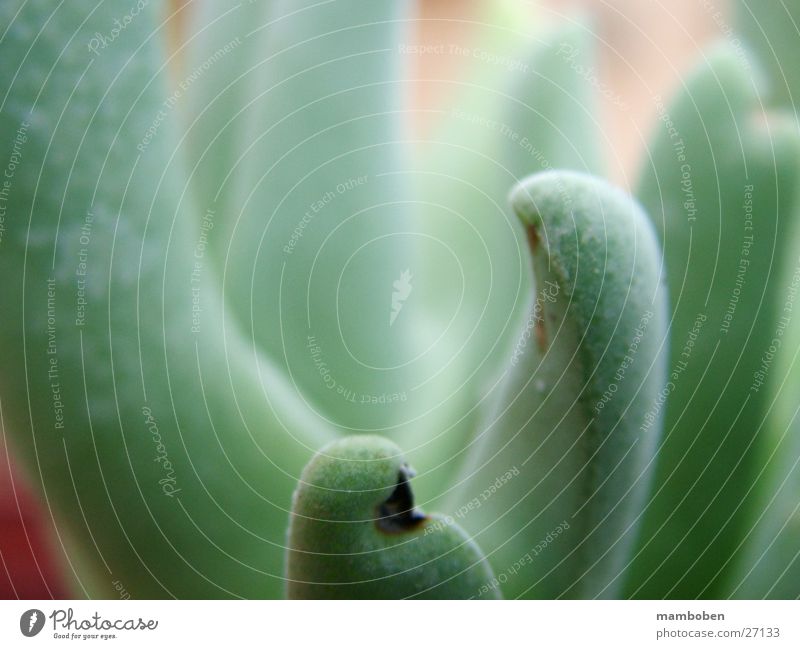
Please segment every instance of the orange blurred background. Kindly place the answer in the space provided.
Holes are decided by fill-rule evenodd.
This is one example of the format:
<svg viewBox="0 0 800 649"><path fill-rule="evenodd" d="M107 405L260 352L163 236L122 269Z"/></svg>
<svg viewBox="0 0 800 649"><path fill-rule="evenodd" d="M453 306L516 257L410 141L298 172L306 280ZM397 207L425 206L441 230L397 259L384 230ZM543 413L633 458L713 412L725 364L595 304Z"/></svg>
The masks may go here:
<svg viewBox="0 0 800 649"><path fill-rule="evenodd" d="M644 140L655 122L654 94L669 97L691 64L702 56L702 48L727 28L727 1L721 0L542 0L537 2L518 0L521 9L532 13L532 20L547 23L573 19L577 14L587 18L596 37L598 78L627 104L625 112L608 107L601 118L608 140L614 148L606 153L610 179L624 186L630 185L644 147ZM9 456L3 429L0 464L0 598L38 599L77 596L70 588L70 571L49 512L36 496L35 481L21 476ZM421 0L415 37L421 42L449 42L469 46L480 28L486 0ZM440 106L448 101L447 91L452 85L440 81L458 79L465 73L463 57L424 55L416 59L416 69L412 70L414 106L419 107ZM188 30L190 12L201 0L171 0L166 32L178 53ZM417 112L416 135L424 138L432 130L429 113Z"/></svg>

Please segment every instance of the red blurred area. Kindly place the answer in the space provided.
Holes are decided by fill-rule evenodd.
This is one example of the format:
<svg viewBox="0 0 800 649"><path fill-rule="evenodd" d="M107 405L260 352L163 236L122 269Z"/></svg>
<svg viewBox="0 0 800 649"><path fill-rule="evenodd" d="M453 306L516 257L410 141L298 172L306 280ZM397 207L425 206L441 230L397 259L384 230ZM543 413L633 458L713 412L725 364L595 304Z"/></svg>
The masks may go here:
<svg viewBox="0 0 800 649"><path fill-rule="evenodd" d="M57 599L69 597L60 554L56 550L52 524L45 509L26 480L14 469L5 449L0 445L0 599Z"/></svg>

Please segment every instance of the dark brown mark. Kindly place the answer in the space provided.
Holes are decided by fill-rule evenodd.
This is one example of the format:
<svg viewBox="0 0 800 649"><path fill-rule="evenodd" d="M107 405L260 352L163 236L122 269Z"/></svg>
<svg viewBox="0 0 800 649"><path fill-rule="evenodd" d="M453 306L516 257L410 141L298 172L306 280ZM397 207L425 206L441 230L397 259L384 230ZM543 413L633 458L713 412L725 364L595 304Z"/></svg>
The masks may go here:
<svg viewBox="0 0 800 649"><path fill-rule="evenodd" d="M401 468L398 477L397 486L387 500L378 505L376 525L379 531L389 534L409 532L418 528L428 517L414 508L413 495L408 480L409 476L406 468Z"/></svg>
<svg viewBox="0 0 800 649"><path fill-rule="evenodd" d="M531 225L526 228L526 230L528 239L531 250L532 253L536 253L539 243L539 237L535 226Z"/></svg>
<svg viewBox="0 0 800 649"><path fill-rule="evenodd" d="M540 352L545 352L547 347L547 339L543 314L539 314L540 317L536 317L536 323L534 327L534 333ZM526 229L527 236L532 254L535 254L539 245L540 241L536 226L530 224Z"/></svg>
<svg viewBox="0 0 800 649"><path fill-rule="evenodd" d="M545 327L544 318L539 318L536 322L534 330L536 339L540 352L545 352L547 347L547 339Z"/></svg>

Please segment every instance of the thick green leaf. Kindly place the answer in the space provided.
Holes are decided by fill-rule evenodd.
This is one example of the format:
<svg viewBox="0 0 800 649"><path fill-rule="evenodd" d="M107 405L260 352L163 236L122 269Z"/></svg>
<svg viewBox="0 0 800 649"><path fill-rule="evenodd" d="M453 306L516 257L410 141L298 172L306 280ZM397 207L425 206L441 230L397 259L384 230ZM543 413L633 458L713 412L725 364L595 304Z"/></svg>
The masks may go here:
<svg viewBox="0 0 800 649"><path fill-rule="evenodd" d="M772 375L769 382L773 389L774 401L770 401L769 411L757 434L765 440L758 466L758 478L755 485L755 503L747 526L745 539L726 584L726 596L751 599L764 598L795 599L800 598L800 407L800 318L798 314L800 283L800 220L795 220L789 237L791 254L786 256L786 262L778 284L781 299L773 323L772 338L763 338L762 368L758 370L758 379L763 380L762 372Z"/></svg>
<svg viewBox="0 0 800 649"><path fill-rule="evenodd" d="M274 367L243 342L222 304L197 214L209 206L196 206L186 198L185 173L176 153L174 113L154 127L169 91L155 2L131 17L112 40L115 13L105 6L92 12L73 3L3 2L0 25L8 28L0 45L0 85L6 92L0 112L2 158L14 167L3 188L4 226L0 248L1 291L0 378L3 424L60 525L90 555L102 585L118 580L133 597L277 597L284 591L282 567L290 498L297 476L313 450L333 437L325 422L311 415ZM152 128L148 146L139 146Z"/></svg>
<svg viewBox="0 0 800 649"><path fill-rule="evenodd" d="M752 48L770 77L769 99L790 108L796 112L800 106L800 66L796 65L797 53L800 48L800 0L782 0L778 2L766 2L762 0L737 0L736 5L737 10L736 14L738 30L747 46ZM742 57L741 40L733 34L733 43Z"/></svg>
<svg viewBox="0 0 800 649"><path fill-rule="evenodd" d="M440 80L451 100L441 108L440 125L432 137L417 144L414 176L420 197L417 228L425 235L418 245L418 282L431 322L426 340L440 348L446 362L439 364L445 434L451 438L449 464L464 462L462 451L475 430L484 399L501 369L505 353L525 318L524 307L531 292L524 230L506 210L507 190L530 173L554 167L596 172L601 168L595 90L583 71L591 69L593 54L591 30L582 25L545 30L521 19L518 3L491 2L486 4L486 14L478 41L446 46L444 55L457 60L458 70L467 70L464 80ZM413 430L407 439L415 439Z"/></svg>
<svg viewBox="0 0 800 649"><path fill-rule="evenodd" d="M760 465L759 457L770 444L762 426L771 401L771 377L760 385L753 379L774 330L783 288L778 274L784 263L795 201L800 145L794 120L763 114L751 69L734 47L727 45L711 50L672 105L659 107L659 121L638 188L638 196L653 218L662 239L671 298L671 353L664 444L660 450L655 492L647 510L641 544L628 586L629 595L648 598L718 596L733 554L750 527L754 509L748 498Z"/></svg>
<svg viewBox="0 0 800 649"><path fill-rule="evenodd" d="M342 430L393 430L427 399L416 386L422 362L414 341L417 320L416 271L409 250L418 238L409 226L410 193L400 169L405 157L400 46L407 38L409 2L280 0L252 8L207 7L193 26L197 36L188 68L199 68L228 42L242 42L207 69L190 90L191 129L189 135L191 164L196 167L201 192L219 214L208 240L213 259L222 273L225 298L254 346L268 354L316 409ZM392 320L394 283L410 270L412 294Z"/></svg>
<svg viewBox="0 0 800 649"><path fill-rule="evenodd" d="M187 142L194 172L192 186L216 212L214 229L208 235L212 256L227 273L226 297L258 346L289 371L296 386L325 417L344 428L379 430L405 444L425 486L446 483L452 470L443 462L463 440L447 430L454 407L450 383L437 377L444 365L460 376L467 370L453 342L434 325L426 311L434 282L412 250L431 241L406 222L406 213L415 209L406 174L398 173L406 157L403 77L410 60L405 54L412 26L410 2L375 3L362 0L338 0L332 3L262 2L229 7L201 1L191 31L185 75L193 80L181 102L189 110ZM395 301L395 281L411 289L404 300ZM336 196L317 212L309 206L319 198L326 200L331 191ZM350 189L338 185L347 179L361 177L365 182Z"/></svg>
<svg viewBox="0 0 800 649"><path fill-rule="evenodd" d="M304 471L294 498L289 538L288 567L288 595L294 599L329 598L421 598L462 599L499 597L490 567L477 546L457 525L439 515L427 516L415 508L409 480L413 474L397 445L377 436L357 436L343 439L326 446L313 458Z"/></svg>
<svg viewBox="0 0 800 649"><path fill-rule="evenodd" d="M184 44L178 55L181 66L176 90L180 93L174 107L182 115L186 128L185 138L190 172L190 185L202 204L217 205L217 222L233 223L237 217L232 208L232 183L229 175L242 152L242 144L252 143L252 134L245 134L241 113L254 100L258 89L252 77L263 64L264 50L263 27L272 19L273 1L221 3L210 0L196 0L187 9L188 17ZM215 257L218 251L223 254L227 240L219 235L209 240L209 248Z"/></svg>
<svg viewBox="0 0 800 649"><path fill-rule="evenodd" d="M637 522L650 484L648 475L661 428L653 406L665 382L666 297L660 281L661 254L651 225L639 206L628 195L598 179L574 172L551 171L531 176L512 192L512 205L528 231L531 244L536 291L529 301L529 318L512 352L504 378L493 396L493 407L479 432L463 481L453 495L453 510L484 547L496 572L504 577L504 591L508 597L612 597L618 592Z"/></svg>

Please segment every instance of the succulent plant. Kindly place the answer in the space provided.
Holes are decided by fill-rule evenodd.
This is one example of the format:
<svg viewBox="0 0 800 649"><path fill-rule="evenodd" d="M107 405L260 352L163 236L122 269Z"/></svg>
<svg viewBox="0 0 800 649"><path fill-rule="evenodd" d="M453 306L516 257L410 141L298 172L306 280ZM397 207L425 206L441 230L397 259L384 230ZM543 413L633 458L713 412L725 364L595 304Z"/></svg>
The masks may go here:
<svg viewBox="0 0 800 649"><path fill-rule="evenodd" d="M453 522L442 516L427 516L415 507L409 481L414 472L403 459L399 448L383 438L375 436L351 436L327 445L311 461L302 474L294 497L289 532L287 571L287 594L293 598L390 598L429 597L459 599L468 596L474 598L496 598L500 592L491 586L494 578L488 563L475 543Z"/></svg>
<svg viewBox="0 0 800 649"><path fill-rule="evenodd" d="M800 128L792 100L800 86L781 66L800 38L786 26L800 6L739 1L739 30L707 51L672 99L656 98L658 121L631 194L605 179L609 144L597 122L601 103L590 27L579 19L542 27L513 1L492 0L467 58L471 77L451 84L452 97L431 138L409 132L408 61L414 54L412 3L358 0L201 3L188 22L186 45L168 51L164 33L176 18L144 0L115 10L72 3L8 0L0 6L2 184L0 188L0 415L11 446L44 497L79 596L101 597L122 589L132 597L395 598L800 597L800 428L797 420L800 262Z"/></svg>

